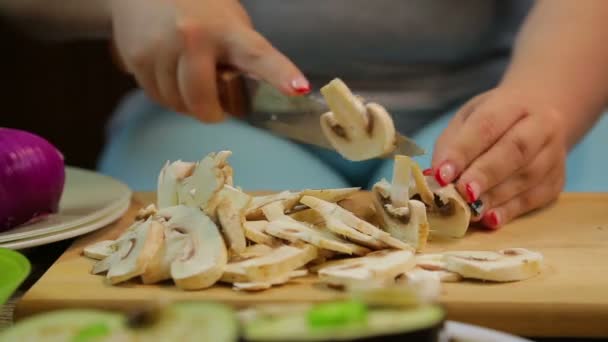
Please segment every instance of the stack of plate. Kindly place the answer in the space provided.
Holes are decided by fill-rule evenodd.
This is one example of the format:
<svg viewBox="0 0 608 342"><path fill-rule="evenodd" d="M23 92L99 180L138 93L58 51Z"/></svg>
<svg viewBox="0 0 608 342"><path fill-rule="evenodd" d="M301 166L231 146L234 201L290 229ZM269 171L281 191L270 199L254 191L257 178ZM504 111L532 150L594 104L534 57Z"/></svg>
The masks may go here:
<svg viewBox="0 0 608 342"><path fill-rule="evenodd" d="M0 233L0 247L11 249L22 249L41 245L63 240L88 233L106 226L117 220L128 210L132 193L128 186L110 177L86 170L66 166L66 181L58 213L48 216L41 220L27 224L11 230Z"/></svg>

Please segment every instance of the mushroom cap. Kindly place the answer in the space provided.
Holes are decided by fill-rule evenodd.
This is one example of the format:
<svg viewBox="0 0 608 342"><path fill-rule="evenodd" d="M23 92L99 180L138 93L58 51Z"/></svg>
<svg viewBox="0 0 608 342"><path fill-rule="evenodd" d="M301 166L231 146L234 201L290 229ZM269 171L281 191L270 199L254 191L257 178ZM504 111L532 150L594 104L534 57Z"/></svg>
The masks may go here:
<svg viewBox="0 0 608 342"><path fill-rule="evenodd" d="M321 91L331 111L321 116L321 127L324 134L336 151L349 160L357 161L380 157L393 151L396 146L396 133L391 116L384 107L375 103L363 104L361 99L353 95L348 87L339 79L334 79L322 88Z"/></svg>
<svg viewBox="0 0 608 342"><path fill-rule="evenodd" d="M167 218L167 228L187 235L183 253L171 263L171 276L178 287L186 290L207 288L213 285L221 276L227 261L227 251L222 237L218 228L212 220L199 209L182 205L166 208L159 211L159 215Z"/></svg>

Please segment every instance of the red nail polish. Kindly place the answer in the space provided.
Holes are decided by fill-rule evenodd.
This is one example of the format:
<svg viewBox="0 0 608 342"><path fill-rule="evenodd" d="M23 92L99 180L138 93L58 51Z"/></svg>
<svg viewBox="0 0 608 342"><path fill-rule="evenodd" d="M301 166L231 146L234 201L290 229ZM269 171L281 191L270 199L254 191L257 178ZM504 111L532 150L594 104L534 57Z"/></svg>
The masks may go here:
<svg viewBox="0 0 608 342"><path fill-rule="evenodd" d="M299 94L306 94L310 92L311 88L309 82L304 78L299 78L292 80L291 85L291 87Z"/></svg>
<svg viewBox="0 0 608 342"><path fill-rule="evenodd" d="M308 94L310 91L310 87L308 86L306 87L302 87L293 89L299 94L303 94L301 95Z"/></svg>
<svg viewBox="0 0 608 342"><path fill-rule="evenodd" d="M466 192L469 204L470 203L475 202L476 198L475 192L473 190L470 184L467 184L465 187Z"/></svg>
<svg viewBox="0 0 608 342"><path fill-rule="evenodd" d="M437 182L438 182L441 187L446 186L447 184L442 178L440 173L440 169L437 169L435 173L435 178Z"/></svg>
<svg viewBox="0 0 608 342"><path fill-rule="evenodd" d="M490 211L486 216L486 221L490 227L488 228L495 229L499 228L500 220L496 211Z"/></svg>
<svg viewBox="0 0 608 342"><path fill-rule="evenodd" d="M439 185L443 187L447 185L453 180L454 176L454 169L453 165L447 162L444 162L439 166L435 172L435 178Z"/></svg>
<svg viewBox="0 0 608 342"><path fill-rule="evenodd" d="M424 170L423 171L423 175L428 176L432 175L433 170L431 169L433 168L428 168Z"/></svg>
<svg viewBox="0 0 608 342"><path fill-rule="evenodd" d="M476 202L479 196L479 187L476 182L471 182L467 184L466 183L465 190L467 195L468 203L471 203Z"/></svg>

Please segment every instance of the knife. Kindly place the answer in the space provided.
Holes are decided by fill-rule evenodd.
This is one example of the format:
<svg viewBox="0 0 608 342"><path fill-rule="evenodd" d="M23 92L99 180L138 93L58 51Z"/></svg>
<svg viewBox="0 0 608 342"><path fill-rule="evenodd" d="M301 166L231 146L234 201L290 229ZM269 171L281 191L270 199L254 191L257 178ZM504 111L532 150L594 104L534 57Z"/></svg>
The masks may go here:
<svg viewBox="0 0 608 342"><path fill-rule="evenodd" d="M320 116L330 110L321 95L317 93L300 96L286 96L269 83L244 76L238 72L226 71L219 74L218 89L221 104L225 112L246 121L253 126L268 130L274 134L303 143L317 146L331 150L335 150L323 133L320 124ZM424 150L411 139L401 134L397 134L397 145L393 153L382 157L390 158L395 154L407 155L412 157L425 154Z"/></svg>

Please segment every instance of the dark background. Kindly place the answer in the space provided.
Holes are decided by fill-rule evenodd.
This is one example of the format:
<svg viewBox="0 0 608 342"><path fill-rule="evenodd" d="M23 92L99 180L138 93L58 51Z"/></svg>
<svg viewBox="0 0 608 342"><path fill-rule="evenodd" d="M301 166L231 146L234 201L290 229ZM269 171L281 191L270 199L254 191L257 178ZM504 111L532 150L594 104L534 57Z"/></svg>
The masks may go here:
<svg viewBox="0 0 608 342"><path fill-rule="evenodd" d="M103 144L103 132L105 123L120 99L134 84L131 77L121 72L113 62L108 41L65 43L39 41L15 29L0 20L0 41L2 45L0 56L0 65L2 69L0 85L0 127L20 128L39 134L55 144L65 155L67 164L91 169L95 167L97 157Z"/></svg>

